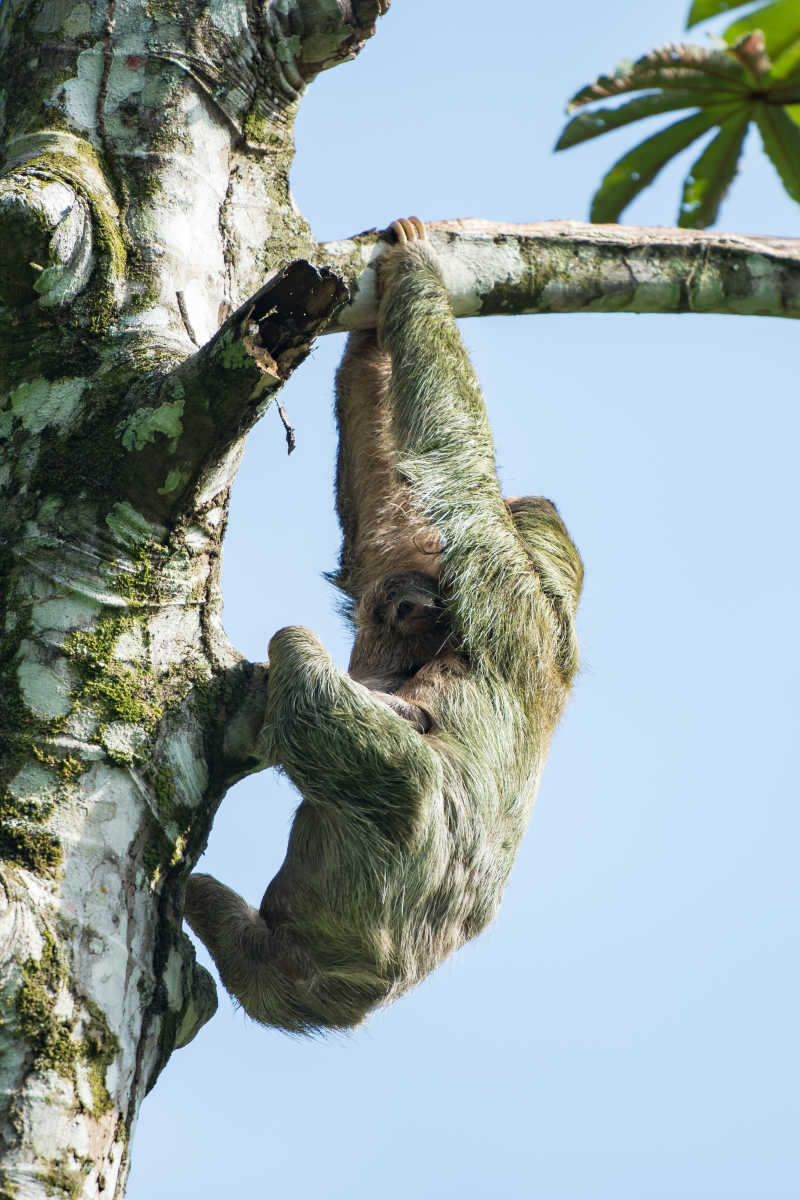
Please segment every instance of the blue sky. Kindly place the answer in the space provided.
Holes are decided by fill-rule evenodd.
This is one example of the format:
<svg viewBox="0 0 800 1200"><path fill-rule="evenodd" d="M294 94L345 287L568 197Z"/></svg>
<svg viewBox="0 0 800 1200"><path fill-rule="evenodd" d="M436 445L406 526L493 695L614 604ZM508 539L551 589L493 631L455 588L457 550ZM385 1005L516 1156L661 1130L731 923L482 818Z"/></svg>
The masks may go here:
<svg viewBox="0 0 800 1200"><path fill-rule="evenodd" d="M584 667L558 733L533 819L496 924L409 996L350 1037L304 1043L251 1024L222 992L219 1014L188 1048L176 1053L143 1110L134 1145L129 1200L257 1195L338 1200L529 1200L775 1200L799 1196L797 1005L798 795L796 750L800 720L797 522L798 428L796 326L754 317L567 316L476 319L461 324L488 398L506 493L541 492L558 503L586 562L586 589L580 617ZM472 216L519 221L586 216L592 185L634 138L629 130L552 157L566 97L619 59L683 37L684 2L541 5L515 0L491 8L474 0L397 0L360 58L316 80L298 117L294 193L319 238L341 237L413 212L426 219ZM332 379L343 339L328 336L282 394L299 443L288 461L279 420L272 411L254 432L234 495L225 562L226 628L244 654L262 660L270 634L285 623L307 623L345 665L349 641L321 572L334 564L339 540L332 505ZM243 782L224 801L203 866L256 902L282 859L296 795L273 773ZM751 135L742 174L720 218L719 229L800 236L800 218ZM629 223L672 224L686 159L627 211Z"/></svg>

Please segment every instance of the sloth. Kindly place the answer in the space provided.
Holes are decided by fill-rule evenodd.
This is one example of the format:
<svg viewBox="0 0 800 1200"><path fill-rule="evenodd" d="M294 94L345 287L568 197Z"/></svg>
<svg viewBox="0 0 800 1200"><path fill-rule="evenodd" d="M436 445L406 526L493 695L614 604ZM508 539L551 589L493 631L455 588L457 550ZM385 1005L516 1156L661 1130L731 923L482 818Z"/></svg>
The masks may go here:
<svg viewBox="0 0 800 1200"><path fill-rule="evenodd" d="M538 496L502 499L484 400L454 319L436 256L417 217L395 221L386 235L394 240L377 259L378 301L377 328L351 334L337 376L337 508L344 538L335 579L356 632L348 673L338 670L313 632L299 626L282 629L271 640L265 732L274 760L302 793L284 861L257 910L211 875L193 874L187 882L185 919L211 952L227 989L255 1021L297 1033L349 1029L406 991L494 918L532 808L548 748L578 666L575 615L582 584L582 562L554 505Z"/></svg>

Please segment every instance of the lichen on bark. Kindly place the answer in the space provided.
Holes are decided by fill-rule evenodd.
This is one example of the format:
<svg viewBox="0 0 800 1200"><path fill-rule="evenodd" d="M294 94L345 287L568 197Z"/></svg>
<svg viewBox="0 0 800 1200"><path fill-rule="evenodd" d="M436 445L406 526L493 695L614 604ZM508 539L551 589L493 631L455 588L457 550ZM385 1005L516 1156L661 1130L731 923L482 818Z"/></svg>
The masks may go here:
<svg viewBox="0 0 800 1200"><path fill-rule="evenodd" d="M311 266L316 245L289 192L293 118L304 86L318 71L359 49L379 9L285 4L278 20L225 3L201 11L168 4L50 4L45 0L5 0L0 9L0 143L0 705L0 987L3 1107L0 1117L4 1195L120 1195L125 1185L128 1136L141 1100L176 1046L190 1039L215 1008L214 990L181 929L182 882L205 843L214 811L231 780L267 764L256 738L263 717L266 671L242 662L220 628L219 564L229 491L244 437L346 294L331 272Z"/></svg>

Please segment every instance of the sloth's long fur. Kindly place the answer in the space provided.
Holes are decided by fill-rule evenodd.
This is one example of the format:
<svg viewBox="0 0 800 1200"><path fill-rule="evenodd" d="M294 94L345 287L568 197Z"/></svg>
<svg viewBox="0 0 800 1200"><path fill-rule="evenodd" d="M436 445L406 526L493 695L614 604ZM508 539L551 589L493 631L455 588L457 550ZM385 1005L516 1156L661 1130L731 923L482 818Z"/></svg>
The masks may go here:
<svg viewBox="0 0 800 1200"><path fill-rule="evenodd" d="M440 272L418 221L395 223L403 243L386 250L379 261L378 329L351 335L336 381L340 441L336 498L344 539L336 582L347 598L356 633L349 674L338 671L314 634L299 626L282 630L271 640L267 730L275 758L302 794L283 864L257 910L209 875L192 875L187 886L186 919L211 951L226 987L255 1020L296 1032L354 1027L372 1009L404 993L494 917L528 820L552 733L578 665L574 620L583 577L580 559L553 504L537 496L503 501L495 472L494 449L482 395L454 321Z"/></svg>

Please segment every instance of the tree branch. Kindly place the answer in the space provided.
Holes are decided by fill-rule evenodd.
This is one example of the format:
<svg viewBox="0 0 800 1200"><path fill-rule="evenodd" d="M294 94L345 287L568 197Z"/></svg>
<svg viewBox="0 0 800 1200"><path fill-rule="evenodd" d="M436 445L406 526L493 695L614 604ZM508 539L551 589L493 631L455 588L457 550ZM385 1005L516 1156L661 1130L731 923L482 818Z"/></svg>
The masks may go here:
<svg viewBox="0 0 800 1200"><path fill-rule="evenodd" d="M207 344L164 376L146 378L134 387L137 402L130 416L118 427L123 447L128 451L124 466L128 496L140 509L161 518L180 510L206 488L206 471L216 468L262 413L273 395L308 354L314 339L349 294L340 279L328 268L318 269L300 259L281 270L232 315Z"/></svg>
<svg viewBox="0 0 800 1200"><path fill-rule="evenodd" d="M291 0L288 4L269 6L267 13L269 36L264 46L274 58L273 65L279 69L281 82L288 95L299 94L310 81L322 71L354 57L360 52L366 40L375 34L376 20L388 10L391 0L339 0L323 5L309 3L305 0Z"/></svg>
<svg viewBox="0 0 800 1200"><path fill-rule="evenodd" d="M456 316L504 314L613 311L675 313L690 312L800 317L800 240L714 233L669 228L587 224L573 221L551 221L525 225L469 219L428 223L429 237L437 250ZM330 264L352 289L352 300L327 327L326 333L372 326L375 320L375 273L371 265L382 249L383 234L373 230L344 241L324 243L318 261Z"/></svg>

